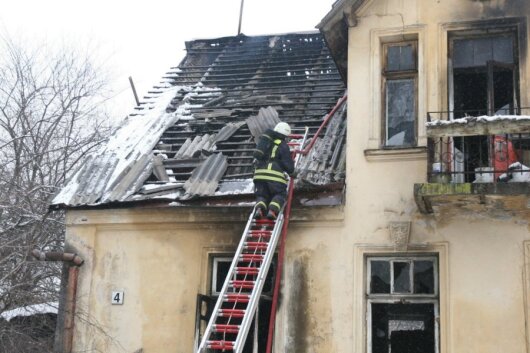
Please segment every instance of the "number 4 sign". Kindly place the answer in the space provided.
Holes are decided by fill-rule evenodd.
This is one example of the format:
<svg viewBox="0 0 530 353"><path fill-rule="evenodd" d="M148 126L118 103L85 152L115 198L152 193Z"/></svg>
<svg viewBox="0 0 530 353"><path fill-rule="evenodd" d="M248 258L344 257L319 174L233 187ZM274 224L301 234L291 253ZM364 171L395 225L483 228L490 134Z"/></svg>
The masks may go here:
<svg viewBox="0 0 530 353"><path fill-rule="evenodd" d="M122 291L114 291L112 292L111 303L113 305L121 305L123 304L124 296L124 292Z"/></svg>

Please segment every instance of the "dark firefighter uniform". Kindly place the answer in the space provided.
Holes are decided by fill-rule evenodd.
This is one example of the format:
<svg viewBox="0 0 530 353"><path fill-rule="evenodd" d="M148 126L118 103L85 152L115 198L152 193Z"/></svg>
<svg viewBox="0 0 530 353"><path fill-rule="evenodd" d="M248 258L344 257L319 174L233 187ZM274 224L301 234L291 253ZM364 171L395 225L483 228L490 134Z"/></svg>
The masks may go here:
<svg viewBox="0 0 530 353"><path fill-rule="evenodd" d="M285 140L286 136L272 130L268 129L260 138L270 139L270 146L268 156L265 156L261 159L257 159L256 168L254 174L254 178L256 201L256 207L264 211L269 210L274 212L274 217L276 217L285 202L287 194L287 187L288 181L284 173L291 175L294 171L294 164L289 147ZM263 152L258 149L256 153L267 153Z"/></svg>

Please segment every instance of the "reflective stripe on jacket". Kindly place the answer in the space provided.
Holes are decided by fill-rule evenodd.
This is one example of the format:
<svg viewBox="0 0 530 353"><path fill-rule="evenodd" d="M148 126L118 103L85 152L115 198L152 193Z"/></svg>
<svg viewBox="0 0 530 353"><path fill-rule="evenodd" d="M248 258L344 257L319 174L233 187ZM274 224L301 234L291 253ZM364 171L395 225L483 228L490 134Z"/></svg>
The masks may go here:
<svg viewBox="0 0 530 353"><path fill-rule="evenodd" d="M273 135L274 138L273 143L274 143L267 161L258 162L254 175L254 180L277 182L287 184L288 182L287 178L283 172L290 174L294 171L294 165L288 145L284 140Z"/></svg>

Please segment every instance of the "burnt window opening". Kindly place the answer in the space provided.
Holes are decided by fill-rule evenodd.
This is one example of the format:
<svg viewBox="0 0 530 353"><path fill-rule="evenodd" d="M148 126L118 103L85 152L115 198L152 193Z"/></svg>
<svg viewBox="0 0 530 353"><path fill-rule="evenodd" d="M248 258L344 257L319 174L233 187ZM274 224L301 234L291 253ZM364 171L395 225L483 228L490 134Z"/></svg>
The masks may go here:
<svg viewBox="0 0 530 353"><path fill-rule="evenodd" d="M456 119L468 116L495 115L520 115L519 102L519 78L517 40L517 34L515 30L510 30L502 33L488 34L465 37L465 34L457 32L451 34L449 43L450 65L449 77L450 85L449 110L453 112L451 118ZM467 137L455 137L453 141L452 154L462 156L454 163L453 170L463 170L469 173L456 175L454 182L469 182L478 181L477 174L471 172L487 168L496 167L494 147L495 136L469 136ZM493 181L497 174L491 173L487 179Z"/></svg>
<svg viewBox="0 0 530 353"><path fill-rule="evenodd" d="M209 287L210 295L206 295L198 294L197 298L196 313L196 334L195 343L197 347L205 330L220 292L230 269L233 258L226 255L215 255L211 257L210 266L210 280ZM265 353L267 342L269 326L269 321L272 304L272 295L277 262L276 257L274 257L269 269L263 288L261 297L243 349L242 353Z"/></svg>
<svg viewBox="0 0 530 353"><path fill-rule="evenodd" d="M416 146L417 140L417 41L408 41L404 42L383 44L383 56L384 60L383 65L383 110L382 139L385 147L407 147Z"/></svg>
<svg viewBox="0 0 530 353"><path fill-rule="evenodd" d="M439 304L438 293L438 262L435 256L421 256L416 257L367 257L367 273L368 283L367 287L368 343L368 353L439 353L438 346L439 329L437 321Z"/></svg>

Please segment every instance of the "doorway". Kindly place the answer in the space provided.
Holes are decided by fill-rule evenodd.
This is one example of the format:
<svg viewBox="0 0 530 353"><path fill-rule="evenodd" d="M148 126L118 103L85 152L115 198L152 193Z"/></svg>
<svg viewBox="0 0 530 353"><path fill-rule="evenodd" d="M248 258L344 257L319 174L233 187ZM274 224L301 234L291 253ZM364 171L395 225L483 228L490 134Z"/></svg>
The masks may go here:
<svg viewBox="0 0 530 353"><path fill-rule="evenodd" d="M503 33L466 37L457 32L450 39L450 103L451 119L457 119L471 116L476 117L484 115L511 115L518 114L518 58L514 31ZM475 168L494 166L493 155L493 136L468 136L464 137L455 137L453 141L453 155L464 156L461 160L453 160L453 170L464 170L463 175L456 175L462 180L454 180L458 182L471 182L475 180Z"/></svg>

